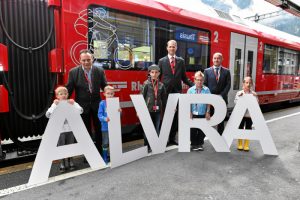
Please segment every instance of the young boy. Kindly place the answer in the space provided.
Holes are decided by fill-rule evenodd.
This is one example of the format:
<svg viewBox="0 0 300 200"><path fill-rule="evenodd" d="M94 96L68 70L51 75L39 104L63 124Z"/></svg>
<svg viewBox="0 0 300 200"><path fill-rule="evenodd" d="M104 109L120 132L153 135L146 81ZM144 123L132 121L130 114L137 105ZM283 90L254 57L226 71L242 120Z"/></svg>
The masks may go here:
<svg viewBox="0 0 300 200"><path fill-rule="evenodd" d="M106 100L102 100L99 105L98 113L98 117L101 123L102 137L102 144L103 154L103 158L106 164L109 162L108 155L109 140L108 133L108 123L110 120L110 119L107 115L107 107ZM104 89L104 95L106 99L114 97L114 87L107 85ZM119 109L119 113L120 112L123 110Z"/></svg>
<svg viewBox="0 0 300 200"><path fill-rule="evenodd" d="M194 76L194 81L195 85L188 89L187 93L190 94L210 94L210 92L209 88L203 85L204 79L204 75L201 71L197 71ZM201 129L193 128L191 130L191 149L194 151L204 151L203 147L205 135ZM191 107L191 117L194 118L206 118L208 121L210 118L210 105L204 104L192 104Z"/></svg>
<svg viewBox="0 0 300 200"><path fill-rule="evenodd" d="M148 110L149 110L151 118L156 130L156 131L159 136L160 119L161 113L164 109L166 104L166 97L167 99L165 86L160 82L158 78L160 74L160 69L158 65L152 64L148 69L149 74L150 76L149 77L143 84L141 92L146 102ZM144 137L145 141L145 145L149 146L148 147L148 151L151 151L147 140L145 136Z"/></svg>
<svg viewBox="0 0 300 200"><path fill-rule="evenodd" d="M236 103L241 96L245 94L250 94L256 97L257 99L257 95L251 88L253 84L252 78L248 76L244 78L243 83L243 90L238 91L236 94L234 102L236 105ZM247 129L251 129L252 127L252 121L249 114L248 109L247 112L245 114L239 127L239 129L244 129L244 127ZM242 139L238 139L238 145L237 149L240 150L249 151L249 140L247 139L244 140L244 147L243 145L243 141Z"/></svg>
<svg viewBox="0 0 300 200"><path fill-rule="evenodd" d="M55 92L56 96L56 98L51 106L46 113L46 117L50 118L52 114L56 108L59 103L66 100L72 105L73 105L75 109L79 111L81 115L83 111L82 107L80 107L78 103L74 102L73 98L68 100L68 92L67 88L61 86L56 88ZM74 143L74 137L72 132L68 124L67 120L66 119L62 128L62 132L59 137L58 146L60 146ZM68 158L68 160L62 159L60 165L60 172L65 172L65 170L69 167L72 171L75 167L73 161L72 163L72 158Z"/></svg>

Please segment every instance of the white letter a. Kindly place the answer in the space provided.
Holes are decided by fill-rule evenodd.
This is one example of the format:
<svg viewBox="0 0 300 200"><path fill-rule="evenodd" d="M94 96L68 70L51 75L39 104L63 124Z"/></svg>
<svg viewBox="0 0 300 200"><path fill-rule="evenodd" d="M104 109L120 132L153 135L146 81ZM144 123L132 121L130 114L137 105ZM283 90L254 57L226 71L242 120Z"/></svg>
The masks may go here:
<svg viewBox="0 0 300 200"><path fill-rule="evenodd" d="M233 139L245 139L256 140L260 141L264 154L273 155L278 155L278 153L270 133L260 109L256 98L251 95L246 94L239 98L227 124L222 136L223 136L229 147L232 143ZM247 110L247 108L249 112L253 123L254 129L252 130L245 130L239 129L239 126L243 117Z"/></svg>
<svg viewBox="0 0 300 200"><path fill-rule="evenodd" d="M52 161L64 158L71 157L79 155L84 155L86 158L92 169L99 169L105 167L105 164L102 158L98 152L83 122L79 112L71 105L66 102L60 102L50 118L44 133L33 167L28 184L28 185L32 185L41 183L47 181L52 163ZM65 120L67 120L78 143L57 147L58 140Z"/></svg>

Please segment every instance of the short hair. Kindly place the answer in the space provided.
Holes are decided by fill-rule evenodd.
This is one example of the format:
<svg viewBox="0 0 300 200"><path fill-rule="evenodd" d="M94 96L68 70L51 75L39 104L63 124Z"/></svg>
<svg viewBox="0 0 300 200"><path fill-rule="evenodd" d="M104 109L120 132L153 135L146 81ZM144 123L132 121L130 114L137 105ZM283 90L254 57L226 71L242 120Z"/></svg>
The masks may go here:
<svg viewBox="0 0 300 200"><path fill-rule="evenodd" d="M67 93L68 93L68 89L66 87L62 86L58 86L55 90L55 94L57 95L58 93L63 91Z"/></svg>
<svg viewBox="0 0 300 200"><path fill-rule="evenodd" d="M106 92L108 90L113 90L114 92L114 87L109 85L108 85L104 88L104 92Z"/></svg>
<svg viewBox="0 0 300 200"><path fill-rule="evenodd" d="M158 70L156 71L160 72L160 69L158 65L154 64L152 64L152 65L148 67L148 71L150 72L152 70Z"/></svg>
<svg viewBox="0 0 300 200"><path fill-rule="evenodd" d="M217 55L221 56L222 59L223 57L222 53L218 52L217 52L213 54L213 58L216 54Z"/></svg>
<svg viewBox="0 0 300 200"><path fill-rule="evenodd" d="M92 55L92 54L89 50L85 49L81 50L80 49L79 55L83 54L87 54L88 53Z"/></svg>
<svg viewBox="0 0 300 200"><path fill-rule="evenodd" d="M177 47L177 43L176 40L170 40L167 42L167 46L169 46L169 43L173 42Z"/></svg>
<svg viewBox="0 0 300 200"><path fill-rule="evenodd" d="M199 77L197 76L202 77L204 78L204 74L200 71L197 71L194 75L194 78Z"/></svg>
<svg viewBox="0 0 300 200"><path fill-rule="evenodd" d="M245 83L246 79L248 79L252 82L250 83L253 84L253 80L252 77L248 76L246 76L245 78L244 76L243 83Z"/></svg>

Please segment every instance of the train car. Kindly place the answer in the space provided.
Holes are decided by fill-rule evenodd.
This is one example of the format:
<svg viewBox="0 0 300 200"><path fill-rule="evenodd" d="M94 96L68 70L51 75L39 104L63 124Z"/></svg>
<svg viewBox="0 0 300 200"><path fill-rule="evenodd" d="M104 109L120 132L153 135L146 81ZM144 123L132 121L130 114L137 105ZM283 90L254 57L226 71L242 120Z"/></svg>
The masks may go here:
<svg viewBox="0 0 300 200"><path fill-rule="evenodd" d="M296 37L228 14L203 5L198 0L189 2L177 0L172 1L162 0L87 0L83 1L67 0L21 0L15 1L1 0L0 61L1 72L0 85L0 115L1 119L0 132L2 139L9 139L20 145L25 145L19 140L30 137L42 135L47 122L44 115L53 98L53 90L56 85L63 85L67 83L69 70L79 64L79 50L88 49L94 54L96 67L102 67L105 71L108 82L117 89L116 96L120 98L121 107L123 108L122 123L124 133L132 131L139 123L132 105L129 94L140 94L140 88L143 82L147 77L147 68L166 54L166 44L168 40L175 39L178 44L177 54L185 59L186 69L189 78L196 71L203 70L212 65L212 53L221 52L224 58L223 65L229 68L231 75L232 85L229 95L229 109L233 108L233 99L236 92L241 89L243 76L251 76L254 81L254 86L259 96L260 105L283 101L300 101L299 65L300 39Z"/></svg>

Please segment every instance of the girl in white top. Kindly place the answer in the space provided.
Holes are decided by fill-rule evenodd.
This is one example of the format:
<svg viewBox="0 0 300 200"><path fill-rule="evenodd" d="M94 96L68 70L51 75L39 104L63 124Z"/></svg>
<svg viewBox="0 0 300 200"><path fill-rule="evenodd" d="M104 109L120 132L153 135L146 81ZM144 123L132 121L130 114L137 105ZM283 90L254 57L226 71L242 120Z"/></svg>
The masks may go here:
<svg viewBox="0 0 300 200"><path fill-rule="evenodd" d="M68 91L66 87L61 86L56 88L55 92L56 96L56 98L51 106L47 111L46 113L46 117L50 118L52 114L57 107L60 101L66 101L69 103L81 114L83 111L82 107L72 99L68 99ZM62 128L62 132L59 138L58 145L59 146L75 143L75 139L71 129L66 119ZM75 167L71 157L66 160L62 159L60 165L60 172L65 172L65 170L69 168L72 171Z"/></svg>
<svg viewBox="0 0 300 200"><path fill-rule="evenodd" d="M239 98L245 94L251 94L257 98L257 94L252 90L253 81L251 77L248 76L244 78L243 83L243 90L238 91L236 94L234 101L235 105ZM247 110L245 114L239 127L239 129L251 129L252 127L252 121L249 113L248 110ZM249 151L249 140L247 139L244 140L244 144L243 146L243 141L242 139L238 139L238 145L237 149L240 150Z"/></svg>

